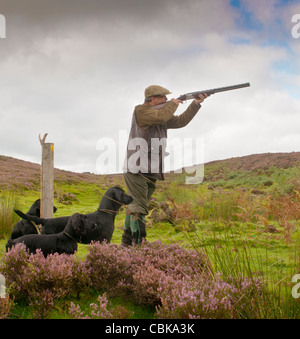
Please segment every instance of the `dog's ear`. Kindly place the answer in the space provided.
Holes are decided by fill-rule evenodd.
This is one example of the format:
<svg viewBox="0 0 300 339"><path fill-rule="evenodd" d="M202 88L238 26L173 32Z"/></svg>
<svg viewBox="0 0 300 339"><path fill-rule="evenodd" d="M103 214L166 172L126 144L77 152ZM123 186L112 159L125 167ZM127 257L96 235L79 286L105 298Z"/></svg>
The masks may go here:
<svg viewBox="0 0 300 339"><path fill-rule="evenodd" d="M39 216L40 203L40 199L37 199L32 205L27 213L27 214L37 216Z"/></svg>
<svg viewBox="0 0 300 339"><path fill-rule="evenodd" d="M37 208L40 208L40 201L42 200L38 199L34 202L33 206Z"/></svg>
<svg viewBox="0 0 300 339"><path fill-rule="evenodd" d="M78 227L80 230L81 231L85 228L87 217L85 215L79 214L78 217Z"/></svg>
<svg viewBox="0 0 300 339"><path fill-rule="evenodd" d="M85 227L85 220L81 214L77 213L70 218L71 226L78 237L82 233Z"/></svg>
<svg viewBox="0 0 300 339"><path fill-rule="evenodd" d="M36 213L35 213L37 217L40 217L40 208L36 208Z"/></svg>
<svg viewBox="0 0 300 339"><path fill-rule="evenodd" d="M87 225L88 219L86 215L80 214L80 224L79 229L82 234L85 233L86 233L87 229Z"/></svg>
<svg viewBox="0 0 300 339"><path fill-rule="evenodd" d="M121 202L122 201L122 197L124 193L125 193L123 189L119 187L114 187L114 192L115 198L116 200Z"/></svg>

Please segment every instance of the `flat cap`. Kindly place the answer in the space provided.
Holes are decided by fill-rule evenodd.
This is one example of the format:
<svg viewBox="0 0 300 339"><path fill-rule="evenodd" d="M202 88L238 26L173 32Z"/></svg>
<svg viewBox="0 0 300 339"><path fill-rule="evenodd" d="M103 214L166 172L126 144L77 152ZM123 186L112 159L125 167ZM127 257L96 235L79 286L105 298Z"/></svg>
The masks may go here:
<svg viewBox="0 0 300 339"><path fill-rule="evenodd" d="M167 89L163 87L156 85L151 85L145 89L145 98L148 98L154 96L162 96L167 95L172 93Z"/></svg>

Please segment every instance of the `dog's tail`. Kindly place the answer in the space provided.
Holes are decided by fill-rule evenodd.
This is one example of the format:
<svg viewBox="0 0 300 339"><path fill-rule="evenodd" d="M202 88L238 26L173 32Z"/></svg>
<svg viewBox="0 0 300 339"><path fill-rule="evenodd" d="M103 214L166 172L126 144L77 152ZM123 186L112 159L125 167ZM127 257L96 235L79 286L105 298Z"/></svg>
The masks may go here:
<svg viewBox="0 0 300 339"><path fill-rule="evenodd" d="M26 220L28 221L32 221L37 224L41 224L43 225L45 221L45 220L46 219L42 218L36 216L25 214L19 210L16 209L14 210L16 214L20 216L21 218Z"/></svg>

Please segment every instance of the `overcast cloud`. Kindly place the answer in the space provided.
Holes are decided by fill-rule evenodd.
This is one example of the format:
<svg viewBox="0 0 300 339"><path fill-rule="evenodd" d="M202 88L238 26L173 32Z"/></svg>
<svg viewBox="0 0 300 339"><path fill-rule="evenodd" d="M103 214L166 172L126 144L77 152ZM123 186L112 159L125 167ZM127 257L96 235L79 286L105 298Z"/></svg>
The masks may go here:
<svg viewBox="0 0 300 339"><path fill-rule="evenodd" d="M37 135L48 133L47 141L55 143L55 167L80 172L87 171L95 173L112 172L116 170L98 162L102 152L98 146L108 138L116 143L116 156L125 151L126 139L119 140L120 131L129 132L132 113L135 105L143 102L144 88L152 84L158 84L167 88L173 93L170 97L176 97L185 92L250 82L250 88L215 95L206 100L194 120L184 129L169 131L169 138L204 138L204 162L208 161L265 152L291 152L300 150L300 39L293 38L291 32L296 23L291 22L293 15L300 12L300 1L286 0L149 0L0 0L0 13L6 18L6 39L0 39L0 154L40 163L40 146ZM184 111L188 103L178 109L178 114Z"/></svg>

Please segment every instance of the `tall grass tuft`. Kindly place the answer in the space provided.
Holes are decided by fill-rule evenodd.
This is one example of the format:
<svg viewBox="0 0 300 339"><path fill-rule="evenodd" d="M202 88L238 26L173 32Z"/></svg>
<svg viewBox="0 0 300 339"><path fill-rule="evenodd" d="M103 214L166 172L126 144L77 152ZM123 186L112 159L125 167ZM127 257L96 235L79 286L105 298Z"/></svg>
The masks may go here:
<svg viewBox="0 0 300 339"><path fill-rule="evenodd" d="M0 196L0 239L5 237L10 234L11 231L14 224L19 220L18 216L14 213L14 209L18 209L20 207L19 204L18 198L12 193L5 193Z"/></svg>
<svg viewBox="0 0 300 339"><path fill-rule="evenodd" d="M280 259L274 264L269 264L268 258L269 254L267 249L263 252L253 249L253 244L242 238L236 238L230 229L220 234L216 234L214 245L203 248L201 239L196 232L187 234L189 241L194 249L205 252L213 267L213 272L220 275L221 279L230 284L234 282L242 281L246 277L251 284L251 297L255 304L255 307L251 307L247 300L248 296L242 296L235 305L237 318L256 319L299 319L300 315L299 299L293 298L291 281L293 276L299 272L300 267L299 263L300 253L300 247L298 242L294 249L294 253L291 254L294 264L290 267L284 269L282 268L275 272L272 266L278 264L282 260Z"/></svg>

